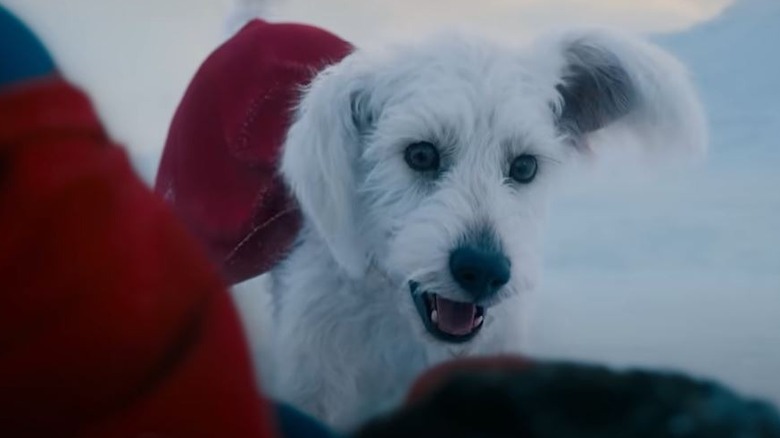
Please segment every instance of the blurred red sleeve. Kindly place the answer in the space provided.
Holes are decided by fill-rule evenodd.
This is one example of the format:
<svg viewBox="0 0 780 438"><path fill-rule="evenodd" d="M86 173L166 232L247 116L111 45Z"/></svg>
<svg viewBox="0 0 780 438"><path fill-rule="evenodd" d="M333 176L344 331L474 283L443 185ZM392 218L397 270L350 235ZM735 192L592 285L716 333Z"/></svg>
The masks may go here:
<svg viewBox="0 0 780 438"><path fill-rule="evenodd" d="M241 328L224 285L197 244L182 229L163 204L136 177L124 152L109 141L86 96L60 79L53 78L5 90L0 96L0 436L174 436L269 437L268 411L257 392Z"/></svg>

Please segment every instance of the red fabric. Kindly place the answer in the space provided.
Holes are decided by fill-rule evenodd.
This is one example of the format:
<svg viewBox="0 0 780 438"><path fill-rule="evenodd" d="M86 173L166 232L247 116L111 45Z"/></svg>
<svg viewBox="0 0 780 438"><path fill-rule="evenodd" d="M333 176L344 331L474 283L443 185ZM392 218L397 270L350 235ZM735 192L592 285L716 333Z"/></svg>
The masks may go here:
<svg viewBox="0 0 780 438"><path fill-rule="evenodd" d="M123 151L109 142L86 97L60 79L54 78L0 93L0 345L0 437L39 436L270 437L267 409L256 391L244 338L234 310L215 269L164 204L136 178Z"/></svg>
<svg viewBox="0 0 780 438"><path fill-rule="evenodd" d="M472 372L495 371L523 371L533 366L533 361L519 356L491 356L487 357L476 357L464 358L446 362L430 369L417 379L407 396L406 404L413 404L444 385L453 377L460 374Z"/></svg>
<svg viewBox="0 0 780 438"><path fill-rule="evenodd" d="M272 24L258 20L250 23L206 60L192 81L173 119L156 181L156 189L173 207L195 236L205 244L213 260L221 266L228 280L235 283L259 275L274 265L288 250L300 226L299 213L276 173L278 155L300 90L319 70L345 57L352 49L348 43L322 29L296 24Z"/></svg>

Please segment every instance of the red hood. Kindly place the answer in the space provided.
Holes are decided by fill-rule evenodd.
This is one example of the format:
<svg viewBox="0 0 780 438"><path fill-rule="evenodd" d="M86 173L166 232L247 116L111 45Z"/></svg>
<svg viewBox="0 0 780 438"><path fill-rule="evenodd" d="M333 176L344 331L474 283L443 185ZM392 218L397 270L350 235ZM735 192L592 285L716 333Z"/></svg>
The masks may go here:
<svg viewBox="0 0 780 438"><path fill-rule="evenodd" d="M203 64L192 81L173 119L157 176L156 191L168 201L194 234L206 247L211 257L221 268L228 281L236 283L259 275L271 268L288 251L300 226L299 212L276 172L277 159L301 88L326 66L341 60L352 51L352 45L321 29L297 24L272 24L257 20L250 23L229 41L215 51Z"/></svg>

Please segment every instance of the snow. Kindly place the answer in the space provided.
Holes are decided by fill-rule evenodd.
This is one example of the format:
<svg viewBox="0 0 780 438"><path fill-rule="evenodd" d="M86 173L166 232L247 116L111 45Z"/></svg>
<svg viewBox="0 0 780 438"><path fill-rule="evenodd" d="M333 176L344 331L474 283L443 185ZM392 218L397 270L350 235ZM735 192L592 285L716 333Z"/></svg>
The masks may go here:
<svg viewBox="0 0 780 438"><path fill-rule="evenodd" d="M616 24L635 30L677 32L655 37L690 65L708 109L712 126L712 151L709 160L698 167L651 178L633 178L625 172L608 172L572 184L552 207L547 234L546 274L541 288L532 295L531 351L541 356L680 369L720 379L748 393L768 397L780 404L780 174L780 90L775 84L780 74L776 45L780 38L780 0L741 0L724 11L726 0L656 0L644 2L617 2L613 0L530 1L518 6L502 0L478 1L452 0L442 21L453 23L469 16L484 29L498 29L498 34L523 36L553 24L578 22ZM129 3L100 0L2 0L40 32L68 76L90 91L112 134L127 145L144 178L151 182L172 112L197 66L220 41L229 0L135 0ZM426 14L412 14L420 0L378 3L361 0L339 0L327 7L317 0L292 0L278 15L324 25L357 40L391 28L411 35L433 21L438 2L430 3ZM250 333L263 333L263 300L245 290L237 295ZM702 18L709 21L688 27Z"/></svg>
<svg viewBox="0 0 780 438"><path fill-rule="evenodd" d="M712 154L703 166L654 179L630 180L627 175L603 176L573 189L553 207L548 232L546 283L532 298L535 306L532 336L535 353L552 357L604 361L618 365L650 365L684 370L719 378L745 392L766 397L780 403L780 192L780 93L775 83L780 74L780 59L773 55L780 37L780 3L775 0L742 0L713 20L676 35L657 37L658 41L677 54L689 65L700 87L712 123Z"/></svg>

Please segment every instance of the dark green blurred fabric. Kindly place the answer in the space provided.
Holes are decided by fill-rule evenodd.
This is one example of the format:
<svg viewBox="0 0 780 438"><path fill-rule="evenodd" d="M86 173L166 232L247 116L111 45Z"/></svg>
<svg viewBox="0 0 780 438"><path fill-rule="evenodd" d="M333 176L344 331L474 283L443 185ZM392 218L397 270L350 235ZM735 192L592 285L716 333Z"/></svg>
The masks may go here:
<svg viewBox="0 0 780 438"><path fill-rule="evenodd" d="M0 87L25 80L40 77L52 73L56 68L47 50L41 42L18 18L0 4Z"/></svg>
<svg viewBox="0 0 780 438"><path fill-rule="evenodd" d="M275 406L280 434L282 438L340 438L337 434L318 421L309 416L286 404L282 403L276 403Z"/></svg>

